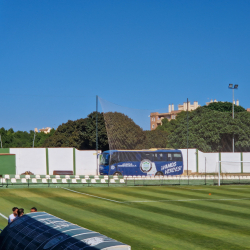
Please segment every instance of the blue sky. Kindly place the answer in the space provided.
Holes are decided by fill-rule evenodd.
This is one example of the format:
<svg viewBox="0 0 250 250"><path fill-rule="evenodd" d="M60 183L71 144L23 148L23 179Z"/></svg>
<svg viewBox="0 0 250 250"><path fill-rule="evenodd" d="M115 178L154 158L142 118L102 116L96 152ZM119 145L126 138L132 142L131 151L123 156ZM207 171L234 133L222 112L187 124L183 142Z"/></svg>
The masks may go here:
<svg viewBox="0 0 250 250"><path fill-rule="evenodd" d="M175 107L189 98L190 102L197 101L202 105L210 99L225 101L232 101L232 91L227 88L229 83L239 84L239 88L234 94L244 108L250 108L250 69L250 14L250 1L211 0L207 1L194 0L122 1L52 0L20 1L1 0L0 5L0 64L1 102L0 127L17 130L32 130L36 127L56 127L69 119L73 120L85 117L95 109L95 96L98 95L104 99L122 106L138 109L167 109L168 103L174 103Z"/></svg>

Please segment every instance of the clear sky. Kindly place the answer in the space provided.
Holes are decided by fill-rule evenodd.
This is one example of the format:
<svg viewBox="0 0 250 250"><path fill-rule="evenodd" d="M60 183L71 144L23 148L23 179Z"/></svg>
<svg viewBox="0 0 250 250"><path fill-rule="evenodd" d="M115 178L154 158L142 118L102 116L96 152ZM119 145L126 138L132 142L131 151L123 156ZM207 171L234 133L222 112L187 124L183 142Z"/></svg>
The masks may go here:
<svg viewBox="0 0 250 250"><path fill-rule="evenodd" d="M100 0L52 0L0 0L0 98L1 102L0 127L17 130L32 130L36 127L56 127L69 119L73 120L85 117L95 109L95 96L98 95L104 99L122 106L138 109L161 109L167 107L169 103L174 103L175 107L189 98L190 102L197 101L203 106L209 99L216 99L220 101L232 101L232 90L228 89L228 83L239 84L239 88L234 94L244 108L250 107L250 27L250 1L246 0L188 0L138 0L134 1Z"/></svg>

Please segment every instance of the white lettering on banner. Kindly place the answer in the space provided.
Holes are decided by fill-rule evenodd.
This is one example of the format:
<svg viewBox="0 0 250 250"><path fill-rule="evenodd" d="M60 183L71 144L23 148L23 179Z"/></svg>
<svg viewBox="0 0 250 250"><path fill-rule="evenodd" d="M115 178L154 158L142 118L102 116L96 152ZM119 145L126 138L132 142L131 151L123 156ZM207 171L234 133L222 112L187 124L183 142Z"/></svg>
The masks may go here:
<svg viewBox="0 0 250 250"><path fill-rule="evenodd" d="M170 168L166 170L165 169L165 174L167 174L177 172L181 170L182 168L182 166L178 166L176 167Z"/></svg>
<svg viewBox="0 0 250 250"><path fill-rule="evenodd" d="M177 163L175 162L171 162L171 163L161 166L161 170L165 170L166 169L175 167Z"/></svg>
<svg viewBox="0 0 250 250"><path fill-rule="evenodd" d="M131 163L124 163L120 165L117 166L120 167L135 167L137 166Z"/></svg>

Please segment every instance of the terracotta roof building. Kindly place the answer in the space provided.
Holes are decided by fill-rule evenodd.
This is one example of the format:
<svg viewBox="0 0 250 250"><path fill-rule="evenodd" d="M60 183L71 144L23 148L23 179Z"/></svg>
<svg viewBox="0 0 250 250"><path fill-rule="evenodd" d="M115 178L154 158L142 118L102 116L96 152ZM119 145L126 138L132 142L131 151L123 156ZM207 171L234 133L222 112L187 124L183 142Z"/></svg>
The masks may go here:
<svg viewBox="0 0 250 250"><path fill-rule="evenodd" d="M168 110L169 111L165 113L161 113L155 112L150 114L150 130L153 130L157 128L157 126L162 124L162 119L167 118L169 121L176 118L176 115L182 111L186 111L187 110L189 111L197 109L200 106L196 100L193 104L185 102L183 104L179 104L178 106L178 110L174 110L174 105L169 105Z"/></svg>

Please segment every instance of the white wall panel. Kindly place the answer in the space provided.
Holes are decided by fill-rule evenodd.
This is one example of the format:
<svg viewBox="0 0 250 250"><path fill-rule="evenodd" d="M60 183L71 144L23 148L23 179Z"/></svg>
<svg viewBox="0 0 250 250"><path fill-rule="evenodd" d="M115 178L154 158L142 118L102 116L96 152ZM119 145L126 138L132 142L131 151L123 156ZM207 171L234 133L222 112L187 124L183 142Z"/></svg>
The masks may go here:
<svg viewBox="0 0 250 250"><path fill-rule="evenodd" d="M30 171L35 174L41 174L45 175L46 173L46 149L44 148L10 148L10 153L16 155L16 174L21 174L27 171Z"/></svg>
<svg viewBox="0 0 250 250"><path fill-rule="evenodd" d="M240 153L221 153L221 162L222 160L221 167L221 172L224 173L241 173L241 165L240 160L241 162L241 157Z"/></svg>
<svg viewBox="0 0 250 250"><path fill-rule="evenodd" d="M248 152L245 153L244 151L243 156L243 173L250 173L250 153Z"/></svg>
<svg viewBox="0 0 250 250"><path fill-rule="evenodd" d="M188 149L188 170L191 170L192 172L196 172L196 149ZM182 152L183 158L184 170L187 170L187 149L180 149Z"/></svg>
<svg viewBox="0 0 250 250"><path fill-rule="evenodd" d="M76 174L79 175L94 175L98 174L99 176L97 165L97 160L96 151L94 150L86 150L84 151L78 150L75 151L76 163ZM99 153L101 153L100 151Z"/></svg>
<svg viewBox="0 0 250 250"><path fill-rule="evenodd" d="M204 153L200 151L198 151L198 159L199 169L199 173L213 173L218 172L218 165L219 157L219 153Z"/></svg>
<svg viewBox="0 0 250 250"><path fill-rule="evenodd" d="M68 170L73 171L73 148L50 148L48 149L49 167L49 174L52 175L53 175L53 171L58 170Z"/></svg>
<svg viewBox="0 0 250 250"><path fill-rule="evenodd" d="M35 174L46 174L46 148L10 148L10 153L16 155L16 173L21 174L29 170ZM49 168L49 174L52 175L54 170L69 170L73 171L73 148L48 148ZM75 155L76 175L94 175L98 173L97 159L95 150L87 150L83 151L79 150L75 150ZM198 169L200 173L205 173L205 158L206 160L206 173L218 172L219 153L204 153L198 150ZM241 153L221 153L221 165L223 173L241 173ZM196 149L189 149L189 170L196 173ZM243 173L250 173L250 153L243 153ZM187 170L187 149L181 149L183 156L184 170Z"/></svg>

